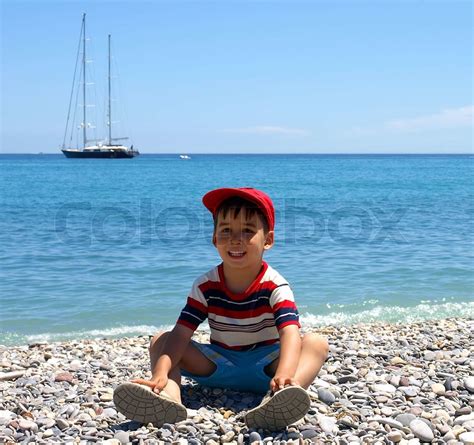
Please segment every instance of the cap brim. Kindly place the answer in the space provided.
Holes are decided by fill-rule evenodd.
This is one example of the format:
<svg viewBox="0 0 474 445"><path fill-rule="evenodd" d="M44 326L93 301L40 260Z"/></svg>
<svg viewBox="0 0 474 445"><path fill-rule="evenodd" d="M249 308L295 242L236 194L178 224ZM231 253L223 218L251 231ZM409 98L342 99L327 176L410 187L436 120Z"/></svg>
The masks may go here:
<svg viewBox="0 0 474 445"><path fill-rule="evenodd" d="M239 197L244 198L260 206L261 202L257 199L252 194L240 189L234 188L221 188L208 192L202 199L203 203L208 210L214 215L221 203L230 198L235 196Z"/></svg>

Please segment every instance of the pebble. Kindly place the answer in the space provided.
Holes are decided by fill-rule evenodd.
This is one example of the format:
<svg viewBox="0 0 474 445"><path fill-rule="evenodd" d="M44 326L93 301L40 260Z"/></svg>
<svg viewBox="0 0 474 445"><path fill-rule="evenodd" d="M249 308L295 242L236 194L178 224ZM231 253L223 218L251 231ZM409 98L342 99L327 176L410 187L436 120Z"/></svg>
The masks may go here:
<svg viewBox="0 0 474 445"><path fill-rule="evenodd" d="M72 360L69 365L69 369L73 371L77 371L82 368L82 363L78 360Z"/></svg>
<svg viewBox="0 0 474 445"><path fill-rule="evenodd" d="M61 430L65 430L65 429L69 428L69 424L65 419L59 418L57 420L56 418L56 423L57 427Z"/></svg>
<svg viewBox="0 0 474 445"><path fill-rule="evenodd" d="M262 440L260 434L257 432L251 432L249 436L249 442L251 443L256 442L260 442Z"/></svg>
<svg viewBox="0 0 474 445"><path fill-rule="evenodd" d="M472 414L458 416L454 421L454 424L457 425L462 425L467 422L470 421L474 420L474 413L470 413Z"/></svg>
<svg viewBox="0 0 474 445"><path fill-rule="evenodd" d="M418 395L419 393L419 389L415 386L409 386L405 387L400 387L399 390L404 394L409 397L414 397Z"/></svg>
<svg viewBox="0 0 474 445"><path fill-rule="evenodd" d="M18 421L19 428L23 429L24 430L31 430L29 429L36 431L38 430L38 427L36 423L32 421L24 419L20 419L19 423Z"/></svg>
<svg viewBox="0 0 474 445"><path fill-rule="evenodd" d="M188 409L188 419L176 425L167 424L160 428L129 421L115 409L113 402L113 388L124 381L149 375L148 341L145 337L91 340L87 339L61 343L43 343L30 347L0 347L0 375L17 372L18 377L0 380L0 442L23 443L101 443L109 445L133 444L220 445L246 445L251 443L273 445L305 444L378 445L393 443L408 445L426 443L454 445L473 444L474 421L473 382L474 358L473 344L474 320L458 318L401 325L379 324L321 327L318 332L328 338L331 352L319 375L310 387L311 409L306 417L289 428L274 432L249 430L243 422L241 412L254 407L260 402L261 396L218 388L206 388L195 385L191 380L183 378L183 402ZM208 342L208 332L196 332L196 341Z"/></svg>
<svg viewBox="0 0 474 445"><path fill-rule="evenodd" d="M381 414L385 415L386 416L391 416L393 414L394 410L392 407L387 406L383 406L381 409Z"/></svg>
<svg viewBox="0 0 474 445"><path fill-rule="evenodd" d="M390 360L390 364L393 365L397 366L398 365L405 365L407 362L400 357L396 356Z"/></svg>
<svg viewBox="0 0 474 445"><path fill-rule="evenodd" d="M403 436L402 436L401 432L397 431L390 431L387 435L387 439L392 442L397 443L398 443L402 440Z"/></svg>
<svg viewBox="0 0 474 445"><path fill-rule="evenodd" d="M117 411L113 408L104 408L100 415L104 417L114 418L117 414Z"/></svg>
<svg viewBox="0 0 474 445"><path fill-rule="evenodd" d="M332 434L336 432L337 426L337 419L322 415L318 415L318 422L322 430L327 434Z"/></svg>
<svg viewBox="0 0 474 445"><path fill-rule="evenodd" d="M405 376L401 376L399 382L399 386L409 386L410 384L409 378Z"/></svg>
<svg viewBox="0 0 474 445"><path fill-rule="evenodd" d="M22 377L25 373L25 371L21 370L19 371L5 372L1 372L0 375L0 381L9 381L18 379Z"/></svg>
<svg viewBox="0 0 474 445"><path fill-rule="evenodd" d="M54 431L52 429L49 429L45 430L42 437L44 438L48 438L54 436Z"/></svg>
<svg viewBox="0 0 474 445"><path fill-rule="evenodd" d="M380 384L376 384L372 385L372 389L374 392L387 393L396 393L394 392L398 389L396 387L390 384L386 384L378 383Z"/></svg>
<svg viewBox="0 0 474 445"><path fill-rule="evenodd" d="M431 390L437 395L443 395L446 393L446 389L444 385L445 384L437 383L436 383L431 386Z"/></svg>
<svg viewBox="0 0 474 445"><path fill-rule="evenodd" d="M456 410L454 415L457 417L459 416L472 414L471 413L472 411L472 408L469 406L465 406Z"/></svg>
<svg viewBox="0 0 474 445"><path fill-rule="evenodd" d="M113 394L111 393L105 393L100 396L100 401L105 402L109 402L113 400Z"/></svg>
<svg viewBox="0 0 474 445"><path fill-rule="evenodd" d="M403 427L402 423L394 419L390 418L382 418L376 417L378 418L373 419L377 422L383 425L387 425L391 427L391 428L402 429Z"/></svg>
<svg viewBox="0 0 474 445"><path fill-rule="evenodd" d="M8 410L0 410L0 426L7 425L12 419L16 417L16 414Z"/></svg>
<svg viewBox="0 0 474 445"><path fill-rule="evenodd" d="M339 384L342 384L350 382L355 382L359 379L354 375L345 375L343 376L342 376L337 379Z"/></svg>
<svg viewBox="0 0 474 445"><path fill-rule="evenodd" d="M130 441L130 436L128 432L124 431L117 431L119 432L115 433L114 438L120 442L122 444L128 444Z"/></svg>
<svg viewBox="0 0 474 445"><path fill-rule="evenodd" d="M318 388L317 392L318 396L319 399L328 405L330 405L335 402L336 398L334 394L327 389L325 388Z"/></svg>
<svg viewBox="0 0 474 445"><path fill-rule="evenodd" d="M464 379L463 384L466 389L471 393L474 393L474 376L472 376Z"/></svg>
<svg viewBox="0 0 474 445"><path fill-rule="evenodd" d="M474 432L470 431L472 432L466 432L462 433L459 435L459 439L463 444L468 445L474 445Z"/></svg>
<svg viewBox="0 0 474 445"><path fill-rule="evenodd" d="M427 361L434 361L436 359L436 355L435 353L431 351L428 351L424 353L424 360Z"/></svg>
<svg viewBox="0 0 474 445"><path fill-rule="evenodd" d="M36 422L38 425L43 427L47 429L52 428L56 423L54 419L46 417L42 417L37 419Z"/></svg>
<svg viewBox="0 0 474 445"><path fill-rule="evenodd" d="M73 375L68 372L64 372L57 374L55 377L55 382L60 382L64 381L70 383L72 383L74 378Z"/></svg>
<svg viewBox="0 0 474 445"><path fill-rule="evenodd" d="M318 436L318 432L314 429L313 428L309 429L306 429L302 431L302 438L305 439L311 439L317 436Z"/></svg>
<svg viewBox="0 0 474 445"><path fill-rule="evenodd" d="M418 419L414 419L416 420L411 421L409 426L414 435L422 441L425 442L432 442L434 438L434 435L432 430L426 423Z"/></svg>
<svg viewBox="0 0 474 445"><path fill-rule="evenodd" d="M222 435L220 439L222 443L227 443L231 442L234 438L235 436L235 432L231 430L232 431L229 431L223 435Z"/></svg>

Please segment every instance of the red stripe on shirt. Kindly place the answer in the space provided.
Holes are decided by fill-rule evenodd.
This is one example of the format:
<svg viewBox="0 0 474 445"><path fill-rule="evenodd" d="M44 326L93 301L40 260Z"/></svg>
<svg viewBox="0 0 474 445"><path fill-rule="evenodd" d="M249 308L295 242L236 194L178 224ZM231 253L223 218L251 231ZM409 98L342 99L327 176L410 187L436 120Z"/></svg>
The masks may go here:
<svg viewBox="0 0 474 445"><path fill-rule="evenodd" d="M251 295L257 291L259 292L267 290L271 293L279 286L271 281L267 281L259 284L261 285L256 289L253 288L248 290L250 292L245 292L241 294L233 294L233 296L238 296L240 301L243 297L247 297ZM200 284L199 288L203 294L210 291L217 291L222 292L228 295L231 293L222 283L218 282L210 281Z"/></svg>
<svg viewBox="0 0 474 445"><path fill-rule="evenodd" d="M211 290L222 290L220 282L212 281L206 281L198 286L201 291L203 294L208 291Z"/></svg>
<svg viewBox="0 0 474 445"><path fill-rule="evenodd" d="M194 332L197 329L198 325L199 324L195 325L187 321L180 319L178 319L176 323L184 326L190 329Z"/></svg>
<svg viewBox="0 0 474 445"><path fill-rule="evenodd" d="M290 300L285 300L283 301L278 303L273 306L273 311L275 312L280 309L283 308L296 308L296 306L294 302Z"/></svg>
<svg viewBox="0 0 474 445"><path fill-rule="evenodd" d="M205 306L197 300L191 297L188 297L187 300L187 304L195 309L196 309L203 313L207 314L208 312L208 307Z"/></svg>

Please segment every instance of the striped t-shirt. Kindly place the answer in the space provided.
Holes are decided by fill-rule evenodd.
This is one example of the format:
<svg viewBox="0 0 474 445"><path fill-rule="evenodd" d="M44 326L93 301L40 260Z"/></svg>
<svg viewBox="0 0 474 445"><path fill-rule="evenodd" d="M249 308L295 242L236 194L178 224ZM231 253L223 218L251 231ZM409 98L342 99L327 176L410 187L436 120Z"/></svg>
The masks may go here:
<svg viewBox="0 0 474 445"><path fill-rule="evenodd" d="M222 264L197 279L194 283L186 304L179 317L177 323L194 330L207 318L211 333L211 343L230 349L239 350L244 350L259 346L271 344L279 341L278 330L288 325L295 325L300 327L298 313L294 300L293 293L288 283L280 274L263 261L261 271L254 281L244 293L236 294L227 289L224 278Z"/></svg>

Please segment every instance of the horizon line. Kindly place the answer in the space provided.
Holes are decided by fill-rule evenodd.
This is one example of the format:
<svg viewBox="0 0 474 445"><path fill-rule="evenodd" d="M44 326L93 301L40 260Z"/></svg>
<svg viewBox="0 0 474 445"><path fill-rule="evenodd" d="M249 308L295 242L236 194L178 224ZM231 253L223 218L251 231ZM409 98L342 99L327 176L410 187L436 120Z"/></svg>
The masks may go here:
<svg viewBox="0 0 474 445"><path fill-rule="evenodd" d="M192 155L220 155L224 156L231 155L326 155L324 156L331 155L455 155L474 155L474 149L473 151L461 152L141 152L139 156L146 155L181 155L185 154ZM63 153L53 152L0 152L0 155L60 155Z"/></svg>

